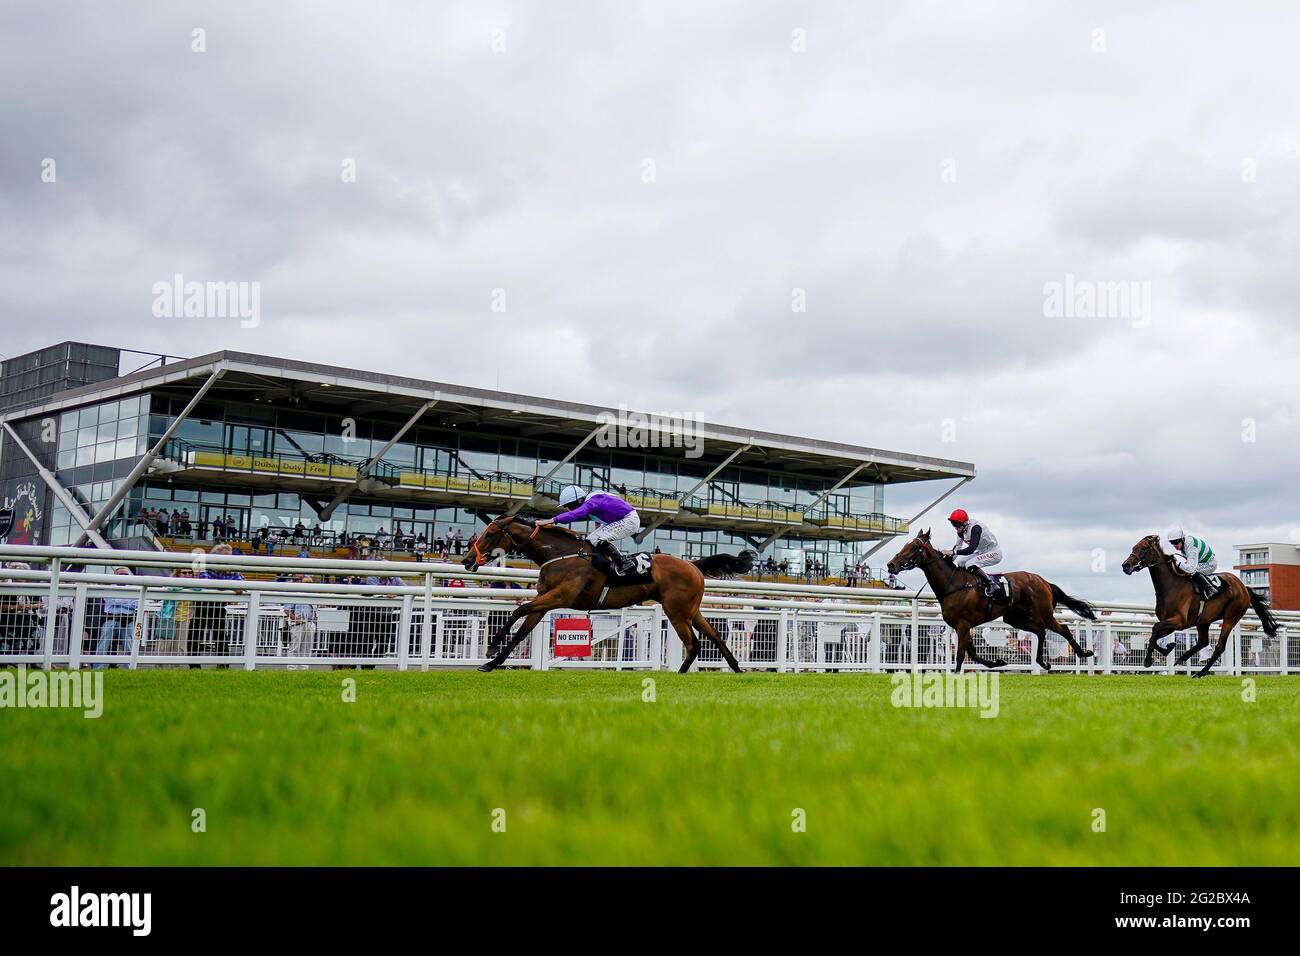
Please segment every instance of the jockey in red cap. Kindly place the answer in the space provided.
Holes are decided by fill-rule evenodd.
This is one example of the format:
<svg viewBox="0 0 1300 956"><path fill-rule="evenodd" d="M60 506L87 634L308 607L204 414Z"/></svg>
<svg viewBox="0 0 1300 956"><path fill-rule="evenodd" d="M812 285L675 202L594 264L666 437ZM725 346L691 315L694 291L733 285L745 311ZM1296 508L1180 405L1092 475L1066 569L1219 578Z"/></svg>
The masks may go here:
<svg viewBox="0 0 1300 956"><path fill-rule="evenodd" d="M951 557L955 566L969 570L980 579L985 594L991 596L996 589L992 580L983 569L1002 561L1003 554L993 533L980 521L971 519L965 510L956 508L948 518L958 535L958 541L954 548L943 553Z"/></svg>

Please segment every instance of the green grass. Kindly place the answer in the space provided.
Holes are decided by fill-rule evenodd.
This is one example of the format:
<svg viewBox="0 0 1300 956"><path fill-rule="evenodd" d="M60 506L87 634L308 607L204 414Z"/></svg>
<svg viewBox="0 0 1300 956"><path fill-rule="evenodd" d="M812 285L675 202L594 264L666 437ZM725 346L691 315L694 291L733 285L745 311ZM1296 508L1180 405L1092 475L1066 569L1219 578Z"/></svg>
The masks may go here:
<svg viewBox="0 0 1300 956"><path fill-rule="evenodd" d="M1002 676L997 719L964 710L894 708L885 676L551 672L462 673L113 671L106 675L104 716L96 721L62 710L0 710L0 864L1297 864L1300 852L1300 678L1260 678L1256 703L1245 703L1236 678ZM192 809L206 811L206 833L191 832ZM343 679L357 680L357 702L342 702ZM642 702L642 680L656 680L657 702ZM493 809L506 810L506 833L491 831ZM806 811L806 833L791 832L793 809ZM1092 831L1094 807L1106 812L1106 833Z"/></svg>

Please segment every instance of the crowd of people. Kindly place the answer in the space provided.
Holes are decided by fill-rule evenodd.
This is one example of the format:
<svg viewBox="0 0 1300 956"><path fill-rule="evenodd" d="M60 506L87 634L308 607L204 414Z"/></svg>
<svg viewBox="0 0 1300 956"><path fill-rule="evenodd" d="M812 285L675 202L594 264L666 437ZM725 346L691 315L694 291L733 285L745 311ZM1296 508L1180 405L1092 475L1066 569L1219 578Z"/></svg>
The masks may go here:
<svg viewBox="0 0 1300 956"><path fill-rule="evenodd" d="M390 532L382 523L376 530L351 532L326 530L317 523L309 528L300 520L292 527L273 527L268 523L252 529L243 528L235 516L221 514L209 521L192 519L187 508L169 511L165 507L141 510L136 521L154 534L177 540L209 541L234 545L237 553L241 553L240 545L247 545L252 554L279 555L290 551L305 557L304 549L349 549L353 558L377 555L408 554L418 560L449 560L464 555L467 538L462 527L450 527L430 539L423 531L405 530L399 521Z"/></svg>
<svg viewBox="0 0 1300 956"><path fill-rule="evenodd" d="M243 617L233 612L240 602L192 598L185 593L200 588L199 580L245 581L238 570L211 566L201 561L173 569L169 576L176 579L175 587L153 589L141 616L139 589L125 581L121 593L89 597L83 614L80 645L82 655L165 657L231 657L231 646L243 643ZM278 644L278 657L383 657L395 653L400 609L386 604L339 602L331 596L309 601L301 593L275 610L275 601L270 598L262 605L269 621L278 621L274 635L259 634L259 654ZM0 653L37 654L42 646L49 612L49 598L0 590ZM326 583L393 587L411 582L391 574L339 574L317 578L303 571L278 574L274 580L298 584ZM54 609L56 616L52 654L58 657L69 653L75 597L67 594L56 599ZM333 612L343 623L326 631L320 628L321 612ZM218 556L237 553L228 542L213 545L209 553ZM436 579L436 587L466 587L462 578ZM5 568L19 571L32 570L28 562L9 562ZM491 588L521 588L518 582L493 581ZM130 568L112 567L113 575L131 576ZM92 665L97 669L119 665L100 661ZM62 574L79 573L78 567L64 567ZM166 570L154 569L150 575L167 575ZM114 584L104 589L116 592Z"/></svg>

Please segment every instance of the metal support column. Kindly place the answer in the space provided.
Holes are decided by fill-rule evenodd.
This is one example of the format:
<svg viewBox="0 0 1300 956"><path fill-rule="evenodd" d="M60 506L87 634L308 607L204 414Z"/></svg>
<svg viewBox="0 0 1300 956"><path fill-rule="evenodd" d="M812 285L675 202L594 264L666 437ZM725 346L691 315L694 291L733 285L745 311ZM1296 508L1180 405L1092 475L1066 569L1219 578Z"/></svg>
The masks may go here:
<svg viewBox="0 0 1300 956"><path fill-rule="evenodd" d="M331 500L319 513L319 521L328 521L336 509L354 493L368 476L370 471L429 409L435 406L440 400L440 392L435 392L434 397L423 404L379 451L366 460L357 470L357 476L351 483L339 490Z"/></svg>
<svg viewBox="0 0 1300 956"><path fill-rule="evenodd" d="M34 454L19 437L8 421L1 423L4 431L33 464L42 480L72 517L84 530L79 546L88 538L98 547L104 549L112 549L107 541L91 527L90 520L83 508L60 483L55 475L45 468Z"/></svg>

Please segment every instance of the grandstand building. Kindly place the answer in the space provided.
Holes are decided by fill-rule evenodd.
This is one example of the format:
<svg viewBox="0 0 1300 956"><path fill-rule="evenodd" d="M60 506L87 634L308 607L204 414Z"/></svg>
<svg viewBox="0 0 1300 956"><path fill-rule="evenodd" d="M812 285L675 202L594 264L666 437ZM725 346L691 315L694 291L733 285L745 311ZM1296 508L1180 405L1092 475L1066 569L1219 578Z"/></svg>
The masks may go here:
<svg viewBox="0 0 1300 956"><path fill-rule="evenodd" d="M490 517L507 510L555 514L558 491L565 484L618 491L637 507L646 526L639 545L690 558L751 547L796 575L814 567L836 574L880 543L907 530L907 520L887 513L885 486L906 482L937 481L935 504L976 474L972 464L670 417L661 418L583 404L231 351L182 360L159 357L144 367L83 383L70 376L35 391L5 381L12 371L6 362L0 388L17 403L0 414L0 478L10 518L9 540L56 545L89 541L101 546L184 547L212 539L215 521L230 527L221 534L242 542L266 529L279 548L331 549L382 536L409 551L422 535L432 549L458 531L465 541ZM139 517L152 511L187 514L189 528L149 528Z"/></svg>

